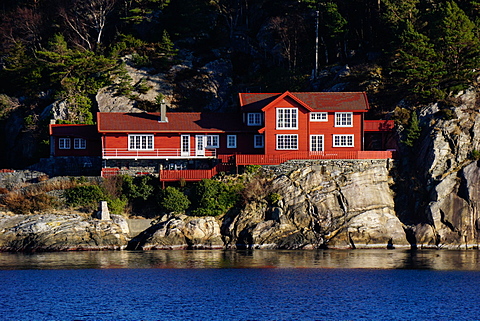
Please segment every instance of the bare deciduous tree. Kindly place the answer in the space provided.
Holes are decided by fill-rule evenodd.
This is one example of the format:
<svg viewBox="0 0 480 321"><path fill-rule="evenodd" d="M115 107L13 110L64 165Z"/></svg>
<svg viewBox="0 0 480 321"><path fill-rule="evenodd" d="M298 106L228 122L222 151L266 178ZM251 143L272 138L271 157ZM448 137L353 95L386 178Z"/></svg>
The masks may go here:
<svg viewBox="0 0 480 321"><path fill-rule="evenodd" d="M59 8L59 13L65 24L75 36L72 40L79 46L85 49L92 50L96 48L102 43L102 39L106 26L109 15L115 8L117 0L67 0L62 7Z"/></svg>

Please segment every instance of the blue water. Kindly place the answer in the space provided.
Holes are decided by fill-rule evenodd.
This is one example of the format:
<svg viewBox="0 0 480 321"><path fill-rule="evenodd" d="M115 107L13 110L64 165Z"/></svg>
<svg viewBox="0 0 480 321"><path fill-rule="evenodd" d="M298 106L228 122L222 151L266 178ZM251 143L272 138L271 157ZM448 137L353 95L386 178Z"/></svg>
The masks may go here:
<svg viewBox="0 0 480 321"><path fill-rule="evenodd" d="M437 269L410 261L407 266L401 252L392 253L385 251L365 252L365 256L384 257L399 256L401 266L394 268L380 264L377 268L365 267L362 251L321 253L322 260L312 252L265 252L249 255L204 251L200 255L190 252L161 251L129 254L114 252L43 254L0 254L0 320L427 320L474 320L480 318L480 300L477 293L480 288L480 271L471 268L477 266L477 254L460 254L463 252L431 252L431 264L441 257L455 265L450 259L464 257L463 263L458 263L459 269ZM353 253L359 266L355 268L344 268L345 256ZM97 262L103 258L105 266L99 267ZM465 256L471 264L465 269ZM423 263L429 251L421 255ZM112 268L116 257L119 263ZM213 261L212 257L222 257ZM339 259L333 263L332 257Z"/></svg>

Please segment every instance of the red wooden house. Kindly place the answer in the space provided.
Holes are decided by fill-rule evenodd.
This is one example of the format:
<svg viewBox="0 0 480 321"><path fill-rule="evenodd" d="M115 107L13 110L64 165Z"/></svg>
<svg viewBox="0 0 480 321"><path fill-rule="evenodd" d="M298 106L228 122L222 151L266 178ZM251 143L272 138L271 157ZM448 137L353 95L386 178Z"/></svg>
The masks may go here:
<svg viewBox="0 0 480 321"><path fill-rule="evenodd" d="M60 124L50 124L49 128L50 140L50 156L99 156L101 153L101 141L96 125Z"/></svg>
<svg viewBox="0 0 480 321"><path fill-rule="evenodd" d="M157 172L162 181L189 180L198 180L211 177L218 172L232 169L237 166L253 164L270 165L278 164L291 159L357 159L392 158L392 151L385 151L385 138L376 146L384 151L366 151L364 138L366 133L382 138L384 133L392 131L393 121L367 121L363 118L369 107L366 94L358 92L350 93L286 92L282 93L240 93L240 111L236 113L167 113L165 108L158 113L97 113L97 131L101 138L101 156L104 161L103 175L115 174L122 170L133 168L138 172Z"/></svg>

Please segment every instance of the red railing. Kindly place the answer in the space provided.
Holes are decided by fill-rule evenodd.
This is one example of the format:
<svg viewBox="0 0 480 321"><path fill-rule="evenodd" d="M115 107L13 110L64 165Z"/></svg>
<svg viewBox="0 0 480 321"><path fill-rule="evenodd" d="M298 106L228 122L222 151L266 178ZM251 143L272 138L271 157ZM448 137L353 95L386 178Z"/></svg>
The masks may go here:
<svg viewBox="0 0 480 321"><path fill-rule="evenodd" d="M364 131L370 132L371 131L379 132L386 131L392 131L394 127L394 121L392 120L365 120L364 123Z"/></svg>
<svg viewBox="0 0 480 321"><path fill-rule="evenodd" d="M199 181L203 179L208 179L216 175L218 172L216 167L211 169L201 170L196 169L194 170L160 170L159 177L161 181L178 181L182 180L187 181Z"/></svg>
<svg viewBox="0 0 480 321"><path fill-rule="evenodd" d="M206 149L198 153L194 148L185 153L180 150L182 149L163 149L141 150L115 149L117 148L104 148L102 151L102 157L106 159L110 158L137 159L141 158L152 159L182 158L216 158L216 149Z"/></svg>
<svg viewBox="0 0 480 321"><path fill-rule="evenodd" d="M294 152L277 155L235 155L236 165L277 165L287 161L297 159L301 160L316 159L384 159L393 158L394 151L339 151L337 152Z"/></svg>
<svg viewBox="0 0 480 321"><path fill-rule="evenodd" d="M107 177L116 176L120 174L120 169L118 168L102 168L101 173L101 177Z"/></svg>

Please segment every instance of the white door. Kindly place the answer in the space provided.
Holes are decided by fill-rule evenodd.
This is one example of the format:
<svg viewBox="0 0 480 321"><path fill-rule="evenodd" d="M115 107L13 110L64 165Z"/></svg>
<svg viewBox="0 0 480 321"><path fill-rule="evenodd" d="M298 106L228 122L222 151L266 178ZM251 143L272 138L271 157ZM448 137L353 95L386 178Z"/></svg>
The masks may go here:
<svg viewBox="0 0 480 321"><path fill-rule="evenodd" d="M205 156L205 152L206 136L204 135L196 135L196 156Z"/></svg>
<svg viewBox="0 0 480 321"><path fill-rule="evenodd" d="M181 156L184 157L190 156L190 135L181 135Z"/></svg>

